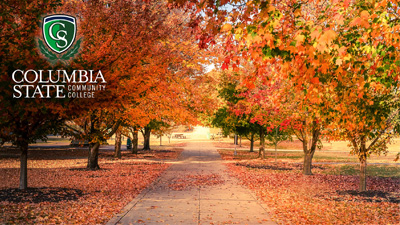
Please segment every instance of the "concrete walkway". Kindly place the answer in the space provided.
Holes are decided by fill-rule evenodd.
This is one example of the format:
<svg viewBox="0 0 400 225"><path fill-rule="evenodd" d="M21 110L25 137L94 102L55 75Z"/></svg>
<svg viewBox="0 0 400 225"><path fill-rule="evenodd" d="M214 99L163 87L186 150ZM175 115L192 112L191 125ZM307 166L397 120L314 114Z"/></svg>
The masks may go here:
<svg viewBox="0 0 400 225"><path fill-rule="evenodd" d="M179 161L173 164L163 173L161 177L139 195L123 209L121 213L117 215L108 222L107 225L122 224L182 224L186 225L193 224L276 224L270 218L265 209L265 205L260 203L248 190L238 184L238 180L228 175L218 153L212 142L189 142L182 153ZM203 177L208 175L219 175L219 181L223 183L209 185L191 186L187 183L188 187L181 190L177 190L170 187L180 179L181 182L194 177Z"/></svg>

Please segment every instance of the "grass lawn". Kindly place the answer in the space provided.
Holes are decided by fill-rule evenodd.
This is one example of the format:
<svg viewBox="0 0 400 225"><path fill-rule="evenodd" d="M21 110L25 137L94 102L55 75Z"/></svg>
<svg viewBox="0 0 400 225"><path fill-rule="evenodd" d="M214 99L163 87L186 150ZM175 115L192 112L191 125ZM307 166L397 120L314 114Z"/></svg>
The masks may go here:
<svg viewBox="0 0 400 225"><path fill-rule="evenodd" d="M266 160L255 159L258 153L251 153L247 150L237 150L238 156L233 156L234 150L221 149L219 152L223 159L227 160L228 170L231 175L239 179L241 183L253 191L267 205L272 217L280 224L397 224L400 220L400 165L396 164L386 165L368 165L367 192L358 192L359 181L357 164L344 164L354 162L354 157L345 153L337 155L336 154L317 152L313 162L335 162L339 164L314 164L312 170L314 175L310 176L302 175L301 152L279 151L278 162L275 163L273 152L268 152ZM374 159L378 161L387 161L380 159Z"/></svg>
<svg viewBox="0 0 400 225"><path fill-rule="evenodd" d="M322 140L323 146L321 150L325 151L329 151L338 152L336 151L350 152L350 147L348 146L348 142L343 141L339 141L329 142ZM302 143L293 136L293 141L285 141L278 144L277 148L284 150L284 149L289 150L302 150ZM392 142L388 147L389 155L393 154L394 155L400 152L400 138L394 138ZM229 138L224 138L220 140L222 141L217 142L215 146L222 148L234 148L233 139ZM242 137L242 149L249 149L250 141ZM259 141L254 141L254 150L257 150L259 146ZM266 142L266 148L274 149L274 146L269 145Z"/></svg>
<svg viewBox="0 0 400 225"><path fill-rule="evenodd" d="M36 148L29 150L28 169L28 191L18 191L19 177L19 162L17 149L6 148L0 149L0 224L56 224L60 223L77 224L101 224L106 222L161 174L169 165L162 162L150 162L138 161L138 159L176 159L183 149L169 146L163 146L151 151L139 151L137 156L124 151L121 160L112 157L113 152L108 150L101 150L99 157L100 170L92 171L86 170L87 156L87 148L72 148L68 147L52 148Z"/></svg>
<svg viewBox="0 0 400 225"><path fill-rule="evenodd" d="M38 140L37 143L32 144L29 146L37 146L50 145L65 146L70 144L71 142L71 138L64 138L60 136L57 136L49 135L47 140L46 141L42 141ZM163 136L161 142L162 145L169 146L182 143L182 139L177 139L173 138L169 139L167 136ZM156 137L155 135L151 135L150 141L150 145L153 146L160 146L160 138ZM143 137L141 133L139 133L138 137L139 141L139 145L143 145ZM114 145L115 141L114 137L113 137L106 141L110 145ZM122 146L126 146L127 141L127 137L123 137L122 140ZM5 144L7 146L11 146L10 142Z"/></svg>
<svg viewBox="0 0 400 225"><path fill-rule="evenodd" d="M352 155L348 152L341 151L317 150L314 155L313 162L344 162L359 163L358 158L354 155ZM274 158L277 153L277 158L283 161L294 162L303 162L303 151L292 151L279 149L275 154L274 150L266 150L266 158ZM393 160L395 159L396 152L390 152L386 155L373 155L368 159L368 163L397 163ZM237 150L238 155L234 158L241 159L253 159L257 158L258 154L258 149L254 149L254 152L250 152L246 149L241 148ZM233 152L232 148L228 149L224 148L221 148L221 151Z"/></svg>
<svg viewBox="0 0 400 225"><path fill-rule="evenodd" d="M367 176L374 177L385 177L400 178L400 165L368 165L367 170ZM341 175L351 175L358 176L359 174L359 166L357 165L347 165L344 164L340 165L330 165L326 167L330 168L326 171L321 172L324 174Z"/></svg>

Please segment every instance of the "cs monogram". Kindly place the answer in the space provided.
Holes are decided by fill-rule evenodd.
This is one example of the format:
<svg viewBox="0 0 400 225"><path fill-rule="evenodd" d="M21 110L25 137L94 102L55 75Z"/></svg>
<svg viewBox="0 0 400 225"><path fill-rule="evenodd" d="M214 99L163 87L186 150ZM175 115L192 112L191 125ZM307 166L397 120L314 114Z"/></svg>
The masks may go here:
<svg viewBox="0 0 400 225"><path fill-rule="evenodd" d="M59 54L69 49L74 41L76 36L76 22L74 17L65 15L51 15L53 16L48 16L44 18L42 28L43 32L43 36L47 45L55 52Z"/></svg>
<svg viewBox="0 0 400 225"><path fill-rule="evenodd" d="M78 40L73 48L72 47L76 37L77 33L77 26L75 17L67 15L60 14L57 14L44 17L42 25L42 30L43 38L47 46L47 48L40 39L38 41L40 52L47 58L50 63L55 64L59 60L65 60L64 62L74 57L76 53L78 53L80 47L81 39ZM59 57L52 52L59 54L65 53Z"/></svg>

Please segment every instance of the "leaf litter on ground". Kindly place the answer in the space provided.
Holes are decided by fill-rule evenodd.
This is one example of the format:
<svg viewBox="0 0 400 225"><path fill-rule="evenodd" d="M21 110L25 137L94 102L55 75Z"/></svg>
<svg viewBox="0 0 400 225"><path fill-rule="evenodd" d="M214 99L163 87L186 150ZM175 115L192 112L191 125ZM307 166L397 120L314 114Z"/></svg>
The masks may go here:
<svg viewBox="0 0 400 225"><path fill-rule="evenodd" d="M19 176L18 158L9 156L11 152L5 150L0 153L0 209L0 224L24 224L28 223L49 224L63 223L76 224L103 224L111 218L161 174L170 165L162 162L149 162L129 161L129 159L141 158L127 153L123 153L123 158L128 160L115 161L107 151L102 151L99 161L101 169L92 171L85 168L87 150L71 149L58 150L40 149L29 151L30 157L28 167L28 190L18 190ZM178 157L182 149L173 148L151 151L152 158L161 159L173 159Z"/></svg>

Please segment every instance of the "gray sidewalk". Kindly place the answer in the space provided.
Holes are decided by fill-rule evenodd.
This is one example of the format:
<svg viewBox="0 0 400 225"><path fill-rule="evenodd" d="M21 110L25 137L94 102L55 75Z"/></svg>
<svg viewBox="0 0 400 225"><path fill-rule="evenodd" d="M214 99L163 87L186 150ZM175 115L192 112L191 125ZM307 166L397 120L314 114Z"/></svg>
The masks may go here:
<svg viewBox="0 0 400 225"><path fill-rule="evenodd" d="M270 218L268 214L265 210L266 206L255 199L254 195L238 184L238 180L229 176L226 172L226 168L223 164L218 153L212 143L206 142L189 142L182 153L179 161L173 164L163 173L161 177L132 201L117 215L108 222L107 225L122 224L195 224L275 224ZM175 190L170 186L179 179L182 182L195 176L202 177L213 174L218 174L222 183L210 185L191 186L182 190Z"/></svg>

